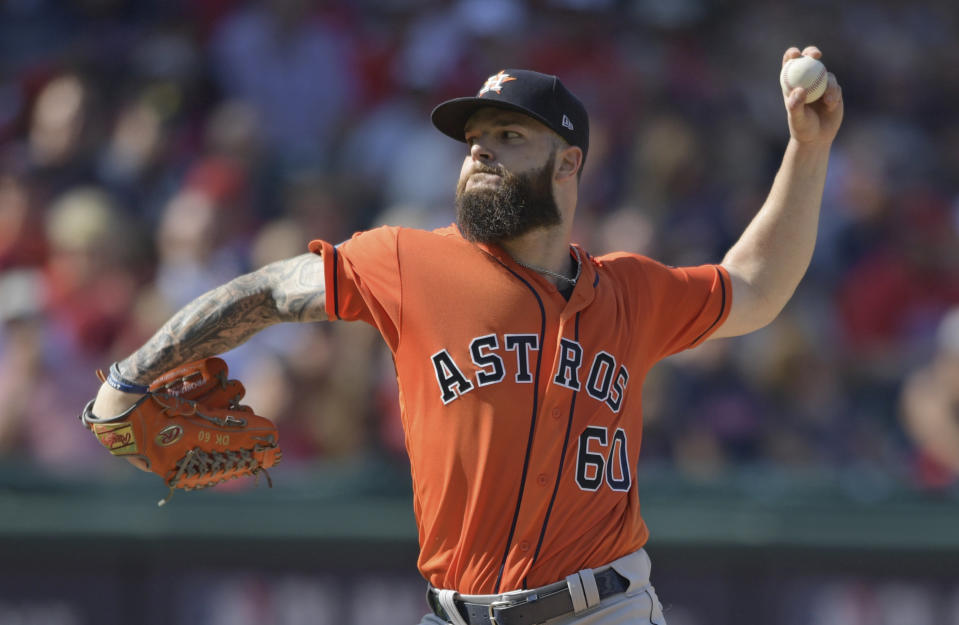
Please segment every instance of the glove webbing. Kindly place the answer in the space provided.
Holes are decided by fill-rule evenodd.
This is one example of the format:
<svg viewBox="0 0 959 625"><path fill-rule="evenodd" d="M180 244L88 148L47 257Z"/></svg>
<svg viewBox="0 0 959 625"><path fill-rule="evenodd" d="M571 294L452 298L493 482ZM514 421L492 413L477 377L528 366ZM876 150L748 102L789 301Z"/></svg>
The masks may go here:
<svg viewBox="0 0 959 625"><path fill-rule="evenodd" d="M253 455L253 451L261 451L261 449L248 450L244 449L220 452L206 452L199 448L192 448L177 464L178 471L167 483L169 490L169 496L158 502L158 506L162 506L172 498L175 488L184 477L188 478L200 475L212 475L246 469L258 479L261 472L266 476L268 486L272 488L272 480L264 467L260 466ZM231 479L245 476L242 472L219 479L210 481L193 487L194 490L209 487Z"/></svg>

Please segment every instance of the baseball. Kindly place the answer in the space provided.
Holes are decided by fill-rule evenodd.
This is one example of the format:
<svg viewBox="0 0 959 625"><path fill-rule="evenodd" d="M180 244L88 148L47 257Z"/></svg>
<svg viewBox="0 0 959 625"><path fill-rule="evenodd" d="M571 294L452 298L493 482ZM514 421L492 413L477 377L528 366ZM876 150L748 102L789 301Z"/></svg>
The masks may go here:
<svg viewBox="0 0 959 625"><path fill-rule="evenodd" d="M801 56L790 60L783 66L780 76L780 81L784 96L788 96L791 91L797 87L806 89L805 103L809 103L821 98L827 86L827 70L822 62L810 56Z"/></svg>

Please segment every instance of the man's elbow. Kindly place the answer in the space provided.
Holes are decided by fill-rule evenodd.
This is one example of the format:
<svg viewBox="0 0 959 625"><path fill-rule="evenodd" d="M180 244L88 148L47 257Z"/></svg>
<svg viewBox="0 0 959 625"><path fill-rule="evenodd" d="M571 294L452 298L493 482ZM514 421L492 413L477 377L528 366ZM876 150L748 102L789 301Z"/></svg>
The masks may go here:
<svg viewBox="0 0 959 625"><path fill-rule="evenodd" d="M730 315L720 332L720 336L738 336L756 331L772 323L784 309L795 291L795 287L785 289L782 284L768 285L757 279L745 276L735 268L726 266L732 283L733 305Z"/></svg>

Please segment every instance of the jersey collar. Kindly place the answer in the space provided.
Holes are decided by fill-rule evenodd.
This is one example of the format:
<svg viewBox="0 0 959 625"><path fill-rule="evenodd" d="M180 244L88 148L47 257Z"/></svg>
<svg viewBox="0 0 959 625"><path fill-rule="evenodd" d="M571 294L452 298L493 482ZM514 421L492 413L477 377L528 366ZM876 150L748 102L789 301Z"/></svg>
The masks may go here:
<svg viewBox="0 0 959 625"><path fill-rule="evenodd" d="M474 245L496 259L515 273L528 278L536 287L539 291L564 301L565 305L561 316L565 318L579 312L593 301L599 278L593 258L579 244L570 243L570 253L573 258L578 252L581 265L580 277L568 301L563 298L555 284L545 276L535 271L521 266L501 247L495 244L473 243L466 240L459 228L454 222L453 229L464 242Z"/></svg>

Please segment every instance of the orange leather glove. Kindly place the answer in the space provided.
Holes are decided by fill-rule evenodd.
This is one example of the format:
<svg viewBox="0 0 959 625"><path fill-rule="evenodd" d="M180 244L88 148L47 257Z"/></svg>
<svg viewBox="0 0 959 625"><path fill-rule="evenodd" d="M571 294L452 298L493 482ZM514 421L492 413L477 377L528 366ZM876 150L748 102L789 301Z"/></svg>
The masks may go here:
<svg viewBox="0 0 959 625"><path fill-rule="evenodd" d="M158 378L150 385L148 393L121 414L105 418L92 415L93 400L88 403L80 416L82 422L113 455L139 459L146 469L160 476L171 492L159 505L167 503L176 488L187 490L200 489L234 478L257 475L281 460L277 428L269 419L256 415L250 407L239 403L246 391L240 381L228 379L228 365L221 359L214 357L186 364L171 370Z"/></svg>

